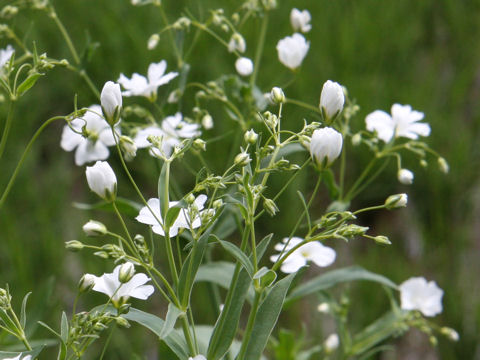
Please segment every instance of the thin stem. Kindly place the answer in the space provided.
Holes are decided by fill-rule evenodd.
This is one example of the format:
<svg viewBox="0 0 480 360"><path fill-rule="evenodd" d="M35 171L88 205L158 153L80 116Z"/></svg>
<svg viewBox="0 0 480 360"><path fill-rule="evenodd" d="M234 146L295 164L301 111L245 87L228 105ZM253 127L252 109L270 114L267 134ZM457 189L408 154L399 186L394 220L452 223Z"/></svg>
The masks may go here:
<svg viewBox="0 0 480 360"><path fill-rule="evenodd" d="M261 292L256 292L254 298L251 311L250 312L245 332L243 336L243 339L240 351L238 356L237 357L238 360L243 360L247 349L247 345L248 345L255 320L258 309L260 304Z"/></svg>
<svg viewBox="0 0 480 360"><path fill-rule="evenodd" d="M2 156L4 151L4 150L6 146L7 140L11 126L13 119L14 112L15 108L15 100L12 99L10 103L7 117L5 125L0 143L0 160Z"/></svg>
<svg viewBox="0 0 480 360"><path fill-rule="evenodd" d="M181 68L183 64L182 58L172 33L171 29L169 32L168 30L170 40L172 44L175 54L177 61L178 68ZM160 14L161 16L166 28L169 28L170 26L169 22L167 17L163 6L159 4Z"/></svg>
<svg viewBox="0 0 480 360"><path fill-rule="evenodd" d="M11 189L14 183L19 171L25 160L26 156L30 150L36 140L45 128L47 126L51 123L56 120L64 120L64 117L59 116L48 119L44 124L43 123L40 127L36 132L28 144L23 153L7 185L7 186L3 192L2 196L0 199L0 210L5 202L7 196Z"/></svg>
<svg viewBox="0 0 480 360"><path fill-rule="evenodd" d="M361 185L362 182L371 170L376 162L377 158L373 158L369 163L360 176L353 185L345 196L344 200L348 201L352 199L352 195L356 190L359 185Z"/></svg>
<svg viewBox="0 0 480 360"><path fill-rule="evenodd" d="M30 351L32 350L32 348L29 343L25 335L24 329L23 328L16 314L13 310L11 306L10 305L9 310L13 317L13 320L17 328L18 332L18 334L17 334L20 339L24 344L26 348Z"/></svg>
<svg viewBox="0 0 480 360"><path fill-rule="evenodd" d="M55 10L52 5L51 8L50 16L54 21L59 29L66 42L70 52L76 64L79 65L80 63L80 59L71 39L66 29L61 21L57 15L57 14Z"/></svg>
<svg viewBox="0 0 480 360"><path fill-rule="evenodd" d="M355 197L373 181L377 178L377 177L386 167L389 163L390 162L390 158L387 159L387 160L382 163L382 164L368 180L360 186L358 188L351 196L352 200Z"/></svg>
<svg viewBox="0 0 480 360"><path fill-rule="evenodd" d="M187 317L184 314L181 318L182 327L188 347L190 352L194 357L197 355L197 351L193 342L191 333L190 332L189 325Z"/></svg>
<svg viewBox="0 0 480 360"><path fill-rule="evenodd" d="M289 98L287 98L286 101L286 103L288 103L296 105L313 111L318 113L321 114L321 112L319 108L311 105L302 101Z"/></svg>
<svg viewBox="0 0 480 360"><path fill-rule="evenodd" d="M103 358L110 341L113 333L116 328L116 323L114 323L114 324L111 331L108 336L104 345L103 350L102 352L99 360L102 360Z"/></svg>
<svg viewBox="0 0 480 360"><path fill-rule="evenodd" d="M268 26L268 15L266 12L263 18L262 22L259 38L257 45L255 56L254 65L254 70L252 75L250 79L250 84L252 88L255 85L258 73L260 66L261 59L265 44L266 33Z"/></svg>

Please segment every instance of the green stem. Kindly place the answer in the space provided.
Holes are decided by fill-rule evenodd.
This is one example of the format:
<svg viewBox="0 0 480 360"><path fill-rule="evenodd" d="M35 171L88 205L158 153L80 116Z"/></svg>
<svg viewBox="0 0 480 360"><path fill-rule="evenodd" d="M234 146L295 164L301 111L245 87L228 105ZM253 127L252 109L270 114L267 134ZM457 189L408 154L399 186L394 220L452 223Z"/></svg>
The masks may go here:
<svg viewBox="0 0 480 360"><path fill-rule="evenodd" d="M237 357L238 360L243 360L247 349L247 346L249 342L253 328L257 312L260 304L260 300L262 292L256 292L248 320L241 347L239 354Z"/></svg>
<svg viewBox="0 0 480 360"><path fill-rule="evenodd" d="M116 324L114 324L111 331L108 336L107 338L104 346L99 360L102 360L103 358L110 341L112 337L112 335L116 327Z"/></svg>
<svg viewBox="0 0 480 360"><path fill-rule="evenodd" d="M268 28L268 15L266 12L263 18L262 22L259 38L257 45L255 56L254 65L254 70L252 75L250 79L250 84L253 89L254 84L255 85L258 73L260 67L261 59L264 48L267 28Z"/></svg>
<svg viewBox="0 0 480 360"><path fill-rule="evenodd" d="M13 310L11 306L10 306L9 310L13 317L13 320L17 328L18 334L17 334L19 338L23 343L28 350L31 351L32 349L25 335L24 329L23 328L17 316Z"/></svg>
<svg viewBox="0 0 480 360"><path fill-rule="evenodd" d="M353 185L345 196L344 200L349 201L352 199L352 194L357 190L358 186L360 186L362 182L366 177L373 167L376 162L377 158L373 158L369 163L360 176Z"/></svg>
<svg viewBox="0 0 480 360"><path fill-rule="evenodd" d="M86 72L85 70L79 70L77 69L78 74L79 72L80 77L82 77L89 87L94 94L99 100L100 98L100 93L97 88L94 84L89 76Z"/></svg>
<svg viewBox="0 0 480 360"><path fill-rule="evenodd" d="M56 11L55 10L52 5L50 15L51 19L52 18L59 29L66 42L69 49L76 64L79 65L80 63L80 59L71 39L66 29L61 21L57 15Z"/></svg>
<svg viewBox="0 0 480 360"><path fill-rule="evenodd" d="M47 126L52 122L56 120L64 120L64 117L59 116L48 119L44 124L43 123L40 127L36 132L28 144L23 153L7 185L0 199L0 210L5 202L7 196L11 189L14 183L19 171L25 160L26 156L30 150L33 144L45 128Z"/></svg>
<svg viewBox="0 0 480 360"><path fill-rule="evenodd" d="M181 68L183 64L182 58L172 33L171 29L169 32L168 30L170 40L172 44L177 60L177 64L178 68ZM161 16L166 28L170 28L170 25L163 6L159 4L160 14Z"/></svg>
<svg viewBox="0 0 480 360"><path fill-rule="evenodd" d="M390 162L390 158L387 159L387 160L383 162L381 166L372 174L372 176L360 186L358 188L355 192L352 193L351 198L353 199L355 197L373 181L377 178L380 173L384 170L389 163Z"/></svg>
<svg viewBox="0 0 480 360"><path fill-rule="evenodd" d="M190 332L188 320L185 314L181 316L181 320L183 332L185 336L189 350L193 357L197 356L197 352L194 343L192 339L192 336Z"/></svg>
<svg viewBox="0 0 480 360"><path fill-rule="evenodd" d="M286 103L288 103L296 105L313 111L321 114L321 112L319 108L311 105L302 101L288 98L286 99Z"/></svg>
<svg viewBox="0 0 480 360"><path fill-rule="evenodd" d="M12 99L10 103L7 118L3 132L0 144L0 160L2 156L4 151L4 150L6 146L7 140L11 126L13 119L14 112L15 106L15 100Z"/></svg>

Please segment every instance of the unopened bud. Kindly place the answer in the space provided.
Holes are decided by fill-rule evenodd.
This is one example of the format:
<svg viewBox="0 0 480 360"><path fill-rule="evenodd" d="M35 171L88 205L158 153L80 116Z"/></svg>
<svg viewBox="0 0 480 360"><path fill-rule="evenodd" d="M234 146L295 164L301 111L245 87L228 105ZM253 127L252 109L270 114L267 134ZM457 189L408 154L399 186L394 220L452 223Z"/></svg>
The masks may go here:
<svg viewBox="0 0 480 360"><path fill-rule="evenodd" d="M71 250L69 251L76 252L81 250L84 248L84 244L77 240L73 240L65 242L66 249Z"/></svg>
<svg viewBox="0 0 480 360"><path fill-rule="evenodd" d="M218 199L213 202L213 208L217 210L221 208L223 205L223 201L222 199Z"/></svg>
<svg viewBox="0 0 480 360"><path fill-rule="evenodd" d="M441 171L446 174L447 173L449 172L449 167L448 163L445 158L441 157L439 157L437 161L439 166L440 170Z"/></svg>
<svg viewBox="0 0 480 360"><path fill-rule="evenodd" d="M116 320L116 324L120 326L120 327L129 328L130 328L130 324L127 319L124 318L120 316L115 319Z"/></svg>
<svg viewBox="0 0 480 360"><path fill-rule="evenodd" d="M90 274L86 274L84 275L83 275L79 282L78 287L80 293L88 292L88 291L92 289L95 284L95 280L96 278L94 275Z"/></svg>
<svg viewBox="0 0 480 360"><path fill-rule="evenodd" d="M266 198L265 197L263 204L264 208L270 216L274 216L279 210L277 206L273 200Z"/></svg>
<svg viewBox="0 0 480 360"><path fill-rule="evenodd" d="M357 146L361 144L362 138L360 133L355 133L357 134L353 135L351 141L353 146Z"/></svg>
<svg viewBox="0 0 480 360"><path fill-rule="evenodd" d="M438 339L434 336L430 336L429 339L430 344L434 347L436 347L438 344Z"/></svg>
<svg viewBox="0 0 480 360"><path fill-rule="evenodd" d="M193 148L199 151L206 151L206 142L204 140L200 139L195 139L193 143Z"/></svg>
<svg viewBox="0 0 480 360"><path fill-rule="evenodd" d="M84 232L87 236L95 237L96 236L102 236L106 234L107 234L107 230L106 226L102 223L94 220L91 220L84 224L82 228Z"/></svg>
<svg viewBox="0 0 480 360"><path fill-rule="evenodd" d="M278 104L284 103L286 100L284 93L282 89L278 87L273 87L270 94L270 98L273 103Z"/></svg>
<svg viewBox="0 0 480 360"><path fill-rule="evenodd" d="M328 303L324 302L324 303L319 304L317 308L318 311L326 314L330 312L330 305Z"/></svg>
<svg viewBox="0 0 480 360"><path fill-rule="evenodd" d="M128 313L131 307L131 304L125 303L127 304L123 304L119 307L118 308L118 314L124 314Z"/></svg>
<svg viewBox="0 0 480 360"><path fill-rule="evenodd" d="M400 183L407 185L411 184L413 183L414 175L410 170L406 169L400 169L397 174L397 177Z"/></svg>
<svg viewBox="0 0 480 360"><path fill-rule="evenodd" d="M275 129L277 127L278 121L278 117L270 112L268 111L264 113L264 118L266 125L270 127L271 129Z"/></svg>
<svg viewBox="0 0 480 360"><path fill-rule="evenodd" d="M126 283L131 280L135 272L134 264L130 262L125 262L127 263L122 264L119 270L118 276L118 280L122 283Z"/></svg>
<svg viewBox="0 0 480 360"><path fill-rule="evenodd" d="M202 118L201 122L203 127L207 130L212 129L213 127L213 119L211 115L209 114L205 114Z"/></svg>
<svg viewBox="0 0 480 360"><path fill-rule="evenodd" d="M380 235L378 236L376 236L373 238L375 242L379 243L377 244L391 245L391 243L387 236Z"/></svg>
<svg viewBox="0 0 480 360"><path fill-rule="evenodd" d="M389 196L385 201L384 205L385 205L386 209L390 210L399 208L406 207L408 202L408 198L407 194L403 193L401 194L397 194Z"/></svg>
<svg viewBox="0 0 480 360"><path fill-rule="evenodd" d="M251 160L250 156L247 152L243 151L237 155L234 160L235 165L244 166L251 162Z"/></svg>
<svg viewBox="0 0 480 360"><path fill-rule="evenodd" d="M255 144L258 138L258 134L252 129L246 131L244 135L244 139L246 143L251 144Z"/></svg>
<svg viewBox="0 0 480 360"><path fill-rule="evenodd" d="M339 347L339 343L340 343L338 335L334 333L328 336L324 343L325 352L328 354L333 352Z"/></svg>
<svg viewBox="0 0 480 360"><path fill-rule="evenodd" d="M128 161L132 160L136 155L137 147L134 142L130 137L122 135L120 138L120 146L125 156L125 159Z"/></svg>
<svg viewBox="0 0 480 360"><path fill-rule="evenodd" d="M460 337L457 331L451 328L447 327L442 327L440 330L440 332L452 341L453 341L457 342L460 338Z"/></svg>
<svg viewBox="0 0 480 360"><path fill-rule="evenodd" d="M195 196L193 194L189 194L186 198L185 196L185 201L190 205L194 203L195 199Z"/></svg>
<svg viewBox="0 0 480 360"><path fill-rule="evenodd" d="M136 236L135 234L134 240L135 244L140 245L146 244L145 243L144 235L143 237L141 234L137 234Z"/></svg>
<svg viewBox="0 0 480 360"><path fill-rule="evenodd" d="M155 33L156 34L152 34L148 40L147 46L148 50L152 50L155 49L159 42L160 38L159 34Z"/></svg>

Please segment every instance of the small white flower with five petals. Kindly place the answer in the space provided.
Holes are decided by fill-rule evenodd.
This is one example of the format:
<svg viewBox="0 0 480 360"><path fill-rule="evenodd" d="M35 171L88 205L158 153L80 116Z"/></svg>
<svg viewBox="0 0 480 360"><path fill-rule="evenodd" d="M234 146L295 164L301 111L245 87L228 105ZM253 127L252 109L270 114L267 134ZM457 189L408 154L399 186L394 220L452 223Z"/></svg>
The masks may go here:
<svg viewBox="0 0 480 360"><path fill-rule="evenodd" d="M288 36L280 40L277 44L276 48L278 53L278 57L281 63L287 67L293 70L299 67L303 61L309 49L310 43L306 41L303 35L296 33L291 36Z"/></svg>
<svg viewBox="0 0 480 360"><path fill-rule="evenodd" d="M435 316L443 311L442 304L443 290L439 288L434 281L427 282L426 278L420 277L414 277L407 280L400 285L401 307L404 310L419 310L424 315L430 317Z"/></svg>
<svg viewBox="0 0 480 360"><path fill-rule="evenodd" d="M291 11L290 16L290 20L292 27L294 31L300 31L304 33L306 33L310 31L312 27L310 23L311 19L311 15L309 11L305 10L301 11L295 8L294 7Z"/></svg>

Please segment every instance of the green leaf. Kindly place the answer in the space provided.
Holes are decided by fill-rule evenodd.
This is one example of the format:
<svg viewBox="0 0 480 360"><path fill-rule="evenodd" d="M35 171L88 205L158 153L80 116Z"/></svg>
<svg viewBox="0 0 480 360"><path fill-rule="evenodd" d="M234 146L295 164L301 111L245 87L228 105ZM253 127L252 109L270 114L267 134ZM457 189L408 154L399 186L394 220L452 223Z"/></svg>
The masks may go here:
<svg viewBox="0 0 480 360"><path fill-rule="evenodd" d="M282 308L287 292L296 273L292 273L276 283L261 304L258 310L250 337L248 343L244 358L250 360L255 360L260 358L272 331L276 324Z"/></svg>
<svg viewBox="0 0 480 360"><path fill-rule="evenodd" d="M61 334L61 339L65 344L68 340L69 329L68 320L65 312L62 312L61 325L61 329L60 336Z"/></svg>
<svg viewBox="0 0 480 360"><path fill-rule="evenodd" d="M197 242L195 242L192 250L183 265L180 273L178 285L178 293L181 304L186 308L188 304L196 275L202 261L208 241L212 227L211 225L200 237Z"/></svg>
<svg viewBox="0 0 480 360"><path fill-rule="evenodd" d="M28 298L31 294L31 292L28 292L23 299L21 309L20 318L20 322L23 329L25 329L26 323L26 307Z"/></svg>
<svg viewBox="0 0 480 360"><path fill-rule="evenodd" d="M22 355L21 358L26 357L24 356L31 355L34 360L40 353L43 349L45 345L41 345L32 349L31 351L17 352L10 352L0 351L0 360L17 357L18 355Z"/></svg>
<svg viewBox="0 0 480 360"><path fill-rule="evenodd" d="M147 328L160 337L164 328L165 324L164 320L156 316L139 310L132 307L127 314L121 315L126 319L137 323ZM169 348L178 356L180 360L187 360L189 356L188 351L188 347L184 338L180 334L175 331L171 331L164 339L162 339Z"/></svg>
<svg viewBox="0 0 480 360"><path fill-rule="evenodd" d="M256 249L258 262L259 261L262 259L262 258L273 236L273 233L266 235L258 244Z"/></svg>
<svg viewBox="0 0 480 360"><path fill-rule="evenodd" d="M383 276L366 270L357 266L353 266L340 269L333 270L320 275L300 285L293 290L287 300L288 304L298 299L313 293L330 288L340 283L363 280L373 281L394 289L398 289L397 285L387 278Z"/></svg>
<svg viewBox="0 0 480 360"><path fill-rule="evenodd" d="M178 309L173 303L169 303L166 318L161 332L159 336L161 340L162 339L169 335L174 328L177 318L186 313Z"/></svg>
<svg viewBox="0 0 480 360"><path fill-rule="evenodd" d="M43 74L35 72L31 74L18 86L17 91L17 96L21 96L30 89Z"/></svg>
<svg viewBox="0 0 480 360"><path fill-rule="evenodd" d="M209 345L207 355L207 359L212 360L217 360L222 358L230 348L236 334L241 313L249 288L251 288L251 279L246 270L240 269L240 265L236 264L231 282L227 287L229 290L224 308L216 322L212 336Z"/></svg>
<svg viewBox="0 0 480 360"><path fill-rule="evenodd" d="M330 198L332 199L336 199L338 197L340 189L338 185L336 183L334 175L331 169L327 169L322 172L322 179L328 190Z"/></svg>
<svg viewBox="0 0 480 360"><path fill-rule="evenodd" d="M169 191L168 187L170 167L170 163L166 161L163 165L159 176L158 183L158 196L160 203L160 211L162 218L167 214L169 207ZM159 220L163 220L163 218Z"/></svg>
<svg viewBox="0 0 480 360"><path fill-rule="evenodd" d="M217 239L217 240L225 250L237 260L243 266L250 276L251 277L253 277L254 267L250 260L249 259L237 246L232 243L225 241Z"/></svg>
<svg viewBox="0 0 480 360"><path fill-rule="evenodd" d="M165 227L169 229L174 223L177 218L179 213L182 208L186 208L187 206L186 202L183 199L176 204L168 209L167 213L165 217Z"/></svg>
<svg viewBox="0 0 480 360"><path fill-rule="evenodd" d="M269 287L276 279L277 278L277 274L272 270L267 268L268 267L263 267L257 271L253 277L254 280L260 280L260 287L263 288Z"/></svg>

